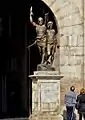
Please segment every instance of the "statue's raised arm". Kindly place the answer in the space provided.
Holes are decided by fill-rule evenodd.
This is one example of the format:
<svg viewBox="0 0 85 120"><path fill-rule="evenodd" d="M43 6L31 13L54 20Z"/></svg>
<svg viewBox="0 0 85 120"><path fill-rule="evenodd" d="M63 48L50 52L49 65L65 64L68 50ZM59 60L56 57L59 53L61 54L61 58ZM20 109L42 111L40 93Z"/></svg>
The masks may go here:
<svg viewBox="0 0 85 120"><path fill-rule="evenodd" d="M30 12L30 22L34 25L32 26L37 26L37 25L33 20L33 14L32 7L31 5Z"/></svg>

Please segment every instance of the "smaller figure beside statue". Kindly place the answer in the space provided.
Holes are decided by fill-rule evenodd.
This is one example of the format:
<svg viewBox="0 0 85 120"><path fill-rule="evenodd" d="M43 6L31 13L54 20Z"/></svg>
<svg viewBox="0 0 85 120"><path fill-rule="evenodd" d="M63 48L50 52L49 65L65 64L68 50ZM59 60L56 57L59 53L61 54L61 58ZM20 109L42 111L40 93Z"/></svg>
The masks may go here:
<svg viewBox="0 0 85 120"><path fill-rule="evenodd" d="M36 32L37 34L35 42L37 44L41 58L41 64L37 66L40 66L45 69L48 70L48 66L50 66L51 69L51 67L54 59L54 55L56 51L56 46L58 45L57 40L55 29L53 29L53 23L52 21L48 21L47 24L47 28L45 24L46 20L45 21L44 23L44 19L41 17L38 18L38 24L33 21L33 17L34 15L32 10L32 6L30 9L30 21L33 25L34 26L36 27ZM46 16L45 17L46 19Z"/></svg>

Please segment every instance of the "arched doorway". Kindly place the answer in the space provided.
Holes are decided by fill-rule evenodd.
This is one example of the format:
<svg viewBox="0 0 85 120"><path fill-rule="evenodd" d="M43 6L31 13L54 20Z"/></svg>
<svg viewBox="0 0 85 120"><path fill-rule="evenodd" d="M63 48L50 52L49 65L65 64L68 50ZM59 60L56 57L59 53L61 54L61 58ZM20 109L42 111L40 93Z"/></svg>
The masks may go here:
<svg viewBox="0 0 85 120"><path fill-rule="evenodd" d="M31 81L28 77L29 74L33 74L33 70L34 72L36 69L37 64L39 64L41 60L38 49L36 46L36 45L31 47L30 49L27 49L27 46L33 43L35 39L36 35L35 29L32 25L29 20L29 14L30 6L33 6L34 12L35 17L34 18L37 23L37 17L42 16L44 19L44 14L48 12L49 12L49 20L51 20L54 22L54 26L53 26L57 34L58 30L56 24L55 18L51 10L47 7L45 3L44 3L40 0L36 0L36 4L34 0L29 0L28 3L23 2L17 3L19 2L11 2L9 5L8 1L5 8L3 7L5 3L1 4L0 5L1 7L0 8L2 12L4 8L6 12L2 13L0 16L2 18L2 22L3 32L1 37L0 35L1 43L1 52L1 60L0 69L2 72L1 71L0 82L0 118L2 118L9 117L7 118L14 117L25 117L29 115L31 111L32 105L32 88Z"/></svg>
<svg viewBox="0 0 85 120"><path fill-rule="evenodd" d="M48 13L48 21L53 21L53 27L55 30L57 35L58 33L58 29L55 17L51 10L42 0L38 0L35 2L34 2L31 0L28 6L28 17L30 13L30 8L32 5L33 9L34 16L34 20L37 24L38 17L40 17L44 18L45 21L45 14ZM41 62L41 58L39 52L39 51L36 45L31 46L28 50L28 62L29 60L28 64L29 68L28 69L28 75L33 74L34 70L35 72L37 68L37 65ZM30 20L28 20L28 33L27 31L28 35L28 44L29 46L33 44L35 40L36 36L36 32L35 28L30 22ZM32 110L32 82L29 77L29 86L30 84L29 89L30 89L29 92L29 99L30 97L29 106L29 111L31 114ZM59 66L59 63L58 64Z"/></svg>

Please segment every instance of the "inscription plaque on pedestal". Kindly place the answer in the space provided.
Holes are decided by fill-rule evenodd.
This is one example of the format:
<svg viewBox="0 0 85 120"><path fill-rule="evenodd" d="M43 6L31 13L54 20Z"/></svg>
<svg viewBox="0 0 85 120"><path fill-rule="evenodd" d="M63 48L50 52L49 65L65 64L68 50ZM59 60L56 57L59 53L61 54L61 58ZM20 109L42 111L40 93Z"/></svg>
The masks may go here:
<svg viewBox="0 0 85 120"><path fill-rule="evenodd" d="M51 80L48 82L47 83L45 79L45 82L41 82L41 97L40 95L41 101L41 109L40 107L41 111L49 111L47 110L52 111L57 110L55 109L59 106L60 102L59 103L60 99L60 93L59 95L60 87L60 82L58 79L56 82L56 79L53 83L53 79L51 82Z"/></svg>

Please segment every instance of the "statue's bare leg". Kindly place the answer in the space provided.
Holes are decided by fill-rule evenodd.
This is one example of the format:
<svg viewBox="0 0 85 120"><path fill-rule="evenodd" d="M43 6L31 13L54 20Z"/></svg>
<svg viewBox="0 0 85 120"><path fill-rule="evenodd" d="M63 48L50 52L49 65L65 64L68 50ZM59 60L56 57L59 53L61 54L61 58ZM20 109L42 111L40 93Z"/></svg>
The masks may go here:
<svg viewBox="0 0 85 120"><path fill-rule="evenodd" d="M38 46L39 52L42 57L42 50L41 46Z"/></svg>
<svg viewBox="0 0 85 120"><path fill-rule="evenodd" d="M45 60L45 47L42 47L42 59L41 64L44 64Z"/></svg>
<svg viewBox="0 0 85 120"><path fill-rule="evenodd" d="M50 54L50 44L48 44L47 47L47 52L49 56Z"/></svg>
<svg viewBox="0 0 85 120"><path fill-rule="evenodd" d="M54 44L52 47L52 51L51 55L52 53L51 58L52 63L54 59L54 55L56 47Z"/></svg>
<svg viewBox="0 0 85 120"><path fill-rule="evenodd" d="M50 65L52 61L52 45L47 46L50 48L48 48L49 52L48 57L48 61L47 61Z"/></svg>
<svg viewBox="0 0 85 120"><path fill-rule="evenodd" d="M50 64L51 64L51 56L49 56L47 63Z"/></svg>

